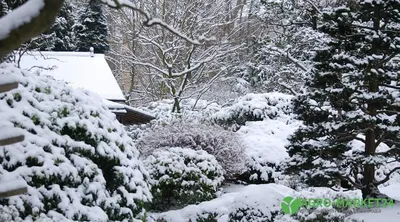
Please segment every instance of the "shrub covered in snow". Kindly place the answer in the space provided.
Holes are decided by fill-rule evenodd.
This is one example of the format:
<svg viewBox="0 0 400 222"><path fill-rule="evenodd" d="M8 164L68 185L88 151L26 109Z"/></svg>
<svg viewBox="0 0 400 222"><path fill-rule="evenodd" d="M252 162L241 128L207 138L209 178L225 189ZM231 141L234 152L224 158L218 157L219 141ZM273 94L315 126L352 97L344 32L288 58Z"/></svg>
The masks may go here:
<svg viewBox="0 0 400 222"><path fill-rule="evenodd" d="M12 78L20 82L19 88L5 93L0 93L0 120L1 128L5 127L10 128L15 127L26 136L23 142L5 147L0 154L0 180L10 180L22 178L28 183L28 194L13 197L1 200L1 205L14 205L23 220L32 220L48 218L54 221L66 221L70 220L87 221L115 221L132 220L143 208L144 203L152 199L147 183L148 174L143 165L138 159L139 153L131 139L124 130L122 125L117 122L115 116L102 104L102 100L96 95L73 89L64 83L53 80L48 77L35 75L17 68L9 64L1 64L0 69L0 81L6 78Z"/></svg>
<svg viewBox="0 0 400 222"><path fill-rule="evenodd" d="M261 121L265 119L279 119L283 117L287 120L291 118L292 108L291 103L293 96L280 93L273 93L257 94L251 93L239 98L230 106L223 108L217 112L212 117L214 121L221 125L226 126L233 126L234 128L238 128L243 125L244 125L249 121Z"/></svg>
<svg viewBox="0 0 400 222"><path fill-rule="evenodd" d="M224 179L222 168L213 156L204 151L200 150L196 151L189 148L184 148L174 147L155 151L154 153L146 158L144 162L151 178L150 183L152 187L151 190L153 197L153 201L150 208L157 210L164 210L173 207L179 208L191 204L212 199L216 196Z"/></svg>
<svg viewBox="0 0 400 222"><path fill-rule="evenodd" d="M150 155L155 150L165 147L184 147L196 150L203 150L215 157L224 170L224 174L227 179L233 178L236 175L240 174L244 168L244 146L238 141L237 137L233 132L225 130L218 126L196 123L184 122L176 122L168 125L157 127L150 131L138 142L140 144L140 149L145 156Z"/></svg>
<svg viewBox="0 0 400 222"><path fill-rule="evenodd" d="M249 191L252 187L251 192L244 193L237 196L231 206L229 217L229 222L272 222L276 221L275 218L281 211L281 207L280 204L284 197L288 195L292 194L293 190L283 186L274 184L270 184L261 186L253 185L249 185Z"/></svg>
<svg viewBox="0 0 400 222"><path fill-rule="evenodd" d="M259 184L260 183L270 183L277 182L277 177L279 175L281 163L289 157L285 147L288 143L287 137L300 125L300 122L294 120L289 122L285 122L281 120L276 120L266 119L266 120L254 122L248 122L237 131L236 133L246 150L246 168L245 173L241 175L240 179L246 182Z"/></svg>

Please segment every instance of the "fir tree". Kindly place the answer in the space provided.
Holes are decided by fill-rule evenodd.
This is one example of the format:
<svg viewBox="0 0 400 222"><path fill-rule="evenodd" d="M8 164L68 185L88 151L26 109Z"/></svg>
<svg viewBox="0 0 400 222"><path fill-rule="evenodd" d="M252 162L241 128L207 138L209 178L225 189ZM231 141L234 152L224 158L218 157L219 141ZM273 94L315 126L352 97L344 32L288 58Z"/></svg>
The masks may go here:
<svg viewBox="0 0 400 222"><path fill-rule="evenodd" d="M89 51L90 47L93 47L96 53L103 53L108 51L109 47L107 38L108 32L107 21L102 9L103 5L100 1L96 0L91 0L88 5L86 9L80 13L78 24L73 27L75 31L77 39L77 51Z"/></svg>
<svg viewBox="0 0 400 222"><path fill-rule="evenodd" d="M70 3L66 1L61 9L59 14L54 25L51 28L49 33L55 33L54 45L52 49L52 51L74 51L76 48L75 36L73 31L74 17L73 11L73 7Z"/></svg>
<svg viewBox="0 0 400 222"><path fill-rule="evenodd" d="M306 81L310 92L296 98L294 102L295 111L305 126L296 131L290 139L291 144L287 147L291 158L286 169L286 173L299 175L307 184L317 186L333 186L338 179L345 181L362 190L363 198L380 196L377 186L389 180L391 174L400 168L389 169L384 179L378 181L375 176L375 168L384 166L390 159L399 161L400 127L400 87L399 76L400 68L399 64L400 58L400 0L358 0L352 2L352 6L340 7L324 13L324 23L319 29L331 37L329 46L318 50L314 59L315 64L310 79ZM383 152L377 150L378 146L383 144L391 145L391 149ZM358 143L363 145L359 150L353 146Z"/></svg>

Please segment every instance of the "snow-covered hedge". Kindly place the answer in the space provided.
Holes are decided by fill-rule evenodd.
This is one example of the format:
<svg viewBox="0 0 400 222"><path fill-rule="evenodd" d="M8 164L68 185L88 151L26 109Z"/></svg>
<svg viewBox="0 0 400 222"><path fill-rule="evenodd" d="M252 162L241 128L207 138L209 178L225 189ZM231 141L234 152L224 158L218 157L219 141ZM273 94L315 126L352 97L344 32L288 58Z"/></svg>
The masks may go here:
<svg viewBox="0 0 400 222"><path fill-rule="evenodd" d="M217 196L220 187L224 179L222 167L218 163L214 157L206 152L201 150L196 151L192 149L188 148L173 147L156 151L145 159L144 163L151 177L150 183L152 187L151 190L153 197L153 201L150 208L156 210L166 210L172 207L179 208L187 205L209 200Z"/></svg>
<svg viewBox="0 0 400 222"><path fill-rule="evenodd" d="M0 93L0 122L1 128L10 128L15 127L26 136L23 142L4 147L0 155L0 180L4 181L22 178L28 183L28 194L13 197L1 200L1 204L15 206L21 218L28 221L47 218L56 221L76 220L81 221L115 221L132 220L142 210L145 203L152 199L147 182L149 176L142 163L138 159L139 153L134 144L114 115L103 105L100 97L80 90L75 90L63 83L47 77L34 74L19 69L10 64L0 64L0 81L9 78L17 80L20 84L19 88L6 93ZM18 217L12 220L17 221Z"/></svg>
<svg viewBox="0 0 400 222"><path fill-rule="evenodd" d="M215 157L224 170L224 174L227 179L233 178L235 175L239 175L244 169L244 163L245 157L243 145L238 141L237 137L233 132L225 130L221 127L207 124L185 122L181 121L166 125L157 127L147 132L138 142L140 144L140 149L145 156L149 155L156 150L165 147L184 147L196 150L203 150Z"/></svg>
<svg viewBox="0 0 400 222"><path fill-rule="evenodd" d="M251 93L237 99L231 106L225 107L221 109L212 116L215 122L221 125L226 126L233 126L234 128L238 128L243 125L244 125L249 121L261 121L265 119L276 119L285 118L287 122L291 119L292 107L291 103L293 96L285 94L275 92L273 93L257 94Z"/></svg>

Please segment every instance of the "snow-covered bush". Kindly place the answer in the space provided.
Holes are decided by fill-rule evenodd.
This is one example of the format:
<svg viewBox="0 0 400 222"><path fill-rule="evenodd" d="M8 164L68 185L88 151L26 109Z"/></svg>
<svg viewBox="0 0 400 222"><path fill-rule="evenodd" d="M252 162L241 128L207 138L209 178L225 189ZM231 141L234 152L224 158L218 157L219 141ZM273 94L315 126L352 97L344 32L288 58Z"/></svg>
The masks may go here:
<svg viewBox="0 0 400 222"><path fill-rule="evenodd" d="M216 196L224 179L222 168L213 156L202 150L195 151L195 150L188 148L173 147L156 151L145 159L144 163L150 175L151 190L153 197L153 201L150 208L156 210L165 210L172 207L179 208L183 207L189 204L193 204L212 199Z"/></svg>
<svg viewBox="0 0 400 222"><path fill-rule="evenodd" d="M233 132L225 130L218 126L206 124L183 122L182 121L163 126L157 127L146 133L147 134L138 141L140 145L140 149L145 156L149 155L156 150L165 147L184 147L196 150L203 150L215 157L224 170L224 174L227 179L230 179L243 172L245 158L243 145L238 141L237 137Z"/></svg>
<svg viewBox="0 0 400 222"><path fill-rule="evenodd" d="M272 222L276 221L275 218L281 211L281 207L280 204L284 197L292 194L294 192L291 189L281 185L271 184L266 185L249 185L248 189L252 188L250 192L244 193L239 195L235 198L230 210L229 217L229 222Z"/></svg>
<svg viewBox="0 0 400 222"><path fill-rule="evenodd" d="M223 126L228 127L232 126L235 130L241 127L240 126L244 125L249 121L261 121L265 119L279 119L284 118L286 122L293 118L292 114L292 107L291 103L293 96L275 92L273 93L257 94L251 93L237 99L231 106L225 107L221 109L212 116L213 120L217 123Z"/></svg>
<svg viewBox="0 0 400 222"><path fill-rule="evenodd" d="M91 93L73 89L62 82L56 81L48 77L36 75L19 69L10 64L1 64L0 69L0 81L6 79L14 79L20 83L19 88L0 94L0 122L1 128L15 128L25 135L25 141L4 147L0 155L0 180L4 181L22 178L28 183L28 193L1 200L1 205L12 205L17 209L21 218L28 221L47 218L56 221L76 220L81 221L115 221L132 220L143 209L143 205L151 200L151 195L147 181L149 176L142 163L138 159L139 153L131 139L116 119L114 114L103 105L100 97Z"/></svg>
<svg viewBox="0 0 400 222"><path fill-rule="evenodd" d="M277 177L279 174L281 165L289 156L285 147L288 143L287 137L302 123L294 120L287 123L280 120L276 120L266 119L266 120L254 122L248 122L237 131L236 134L246 149L246 168L245 173L241 175L240 179L248 183L270 183L277 182Z"/></svg>

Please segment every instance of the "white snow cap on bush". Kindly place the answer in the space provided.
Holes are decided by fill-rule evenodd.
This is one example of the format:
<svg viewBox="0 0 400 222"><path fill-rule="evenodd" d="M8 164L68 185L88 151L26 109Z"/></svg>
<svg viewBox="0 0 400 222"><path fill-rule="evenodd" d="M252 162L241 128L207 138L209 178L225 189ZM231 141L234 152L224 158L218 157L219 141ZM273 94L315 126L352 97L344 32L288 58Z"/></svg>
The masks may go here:
<svg viewBox="0 0 400 222"><path fill-rule="evenodd" d="M150 175L165 175L157 180L151 179L150 182L153 186L161 183L165 180L171 179L170 174L177 174L182 175L178 178L174 178L174 180L181 181L182 186L188 185L192 185L197 182L203 183L212 187L216 190L222 183L224 179L222 172L222 168L218 163L215 157L202 150L195 150L188 148L173 147L168 149L157 150L144 161ZM198 181L185 181L184 178L191 177L190 174L196 174L200 176ZM207 178L207 174L211 172L215 172L216 176L214 179Z"/></svg>
<svg viewBox="0 0 400 222"><path fill-rule="evenodd" d="M215 157L224 170L226 177L230 177L236 174L240 174L244 169L244 151L243 144L239 142L234 133L218 126L205 124L193 123L181 121L159 127L147 132L145 136L137 142L141 143L140 149L144 155L150 155L155 150L165 147L182 147L191 148L195 150L203 150Z"/></svg>
<svg viewBox="0 0 400 222"><path fill-rule="evenodd" d="M142 207L136 203L148 201L152 198L146 181L149 176L142 163L138 159L139 153L131 139L126 133L122 125L116 121L115 115L104 106L100 97L91 93L73 89L65 84L45 76L41 76L22 71L11 64L0 64L0 80L7 77L15 78L20 84L18 88L5 93L0 93L0 126L10 128L17 127L25 136L25 141L4 147L0 153L0 180L5 181L23 178L28 184L28 194L12 197L2 202L14 206L18 211L24 213L23 220L31 220L48 217L58 221L78 220L101 221L110 221L110 215L116 216L123 214L126 219L132 218Z"/></svg>
<svg viewBox="0 0 400 222"><path fill-rule="evenodd" d="M273 93L257 94L251 93L244 96L240 97L235 101L233 105L223 108L215 114L212 117L218 121L229 122L235 121L238 124L242 124L246 121L269 119L278 119L283 118L287 121L295 116L290 115L292 107L291 103L293 96L281 93L275 92L271 92Z"/></svg>

